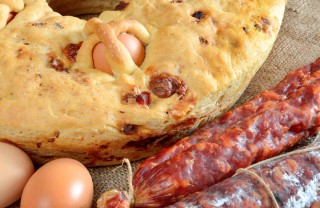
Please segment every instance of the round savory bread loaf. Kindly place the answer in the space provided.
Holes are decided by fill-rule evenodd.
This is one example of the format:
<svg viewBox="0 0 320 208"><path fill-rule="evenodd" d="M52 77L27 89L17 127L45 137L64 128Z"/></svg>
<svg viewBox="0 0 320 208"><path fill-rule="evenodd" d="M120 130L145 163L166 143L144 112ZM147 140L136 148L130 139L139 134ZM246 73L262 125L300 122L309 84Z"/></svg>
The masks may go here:
<svg viewBox="0 0 320 208"><path fill-rule="evenodd" d="M0 0L0 141L14 144L27 152L35 162L40 164L59 157L73 157L88 166L100 166L121 163L123 158L138 160L151 155L229 109L241 95L256 72L268 56L280 28L283 16L286 0L127 0L123 1L107 0L89 0L85 1L65 0ZM138 38L145 46L145 56L141 65L137 66L124 46L116 37L123 33L128 33ZM112 68L112 74L95 69L92 56L93 49L101 41L106 49L104 56ZM87 21L70 15L78 15L102 12L98 18L93 18Z"/></svg>

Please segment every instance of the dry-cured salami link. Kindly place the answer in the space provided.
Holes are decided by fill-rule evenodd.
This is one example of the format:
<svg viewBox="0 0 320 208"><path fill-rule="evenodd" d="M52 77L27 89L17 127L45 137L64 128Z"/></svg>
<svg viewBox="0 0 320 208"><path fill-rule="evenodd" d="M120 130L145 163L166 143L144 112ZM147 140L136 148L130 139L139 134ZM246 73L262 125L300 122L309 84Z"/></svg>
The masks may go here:
<svg viewBox="0 0 320 208"><path fill-rule="evenodd" d="M190 195L175 204L167 208L183 208L187 207L208 208L215 208L222 207L226 208L241 207L278 208L276 207L290 208L313 207L318 207L320 199L320 143L316 142L316 146L312 145L308 148L303 150L299 150L280 157L265 161L248 168L247 170L241 170L234 176L204 190Z"/></svg>
<svg viewBox="0 0 320 208"><path fill-rule="evenodd" d="M205 190L201 192L197 192L188 196L180 201L173 205L169 206L171 208L201 207L232 207L236 208L243 207L263 207L272 208L272 200L270 196L266 193L262 184L257 180L250 175L246 174L241 174L236 177L232 177ZM245 198L247 200L242 200Z"/></svg>
<svg viewBox="0 0 320 208"><path fill-rule="evenodd" d="M215 124L210 124L198 133L195 134L195 143L190 145L188 139L182 140L177 152L172 155L168 156L165 149L153 158L157 158L159 154L165 160L152 166L148 160L142 164L151 167L146 171L140 169L135 175L134 180L134 187L135 205L139 207L162 207L173 203L187 195L201 190L214 184L230 176L239 168L244 168L255 162L263 160L274 156L302 139L307 137L312 130L320 125L320 58L316 62L302 69L310 72L299 81L293 83L287 86L285 82L280 83L277 90L282 89L283 97L275 101L259 103L259 96L255 99L258 104L253 104L255 109L247 115L245 110L239 112L228 118L227 124L231 119L230 125L223 126L221 131L216 130ZM231 121L234 117L236 121ZM139 179L141 176L143 180Z"/></svg>
<svg viewBox="0 0 320 208"><path fill-rule="evenodd" d="M222 133L226 129L241 121L245 118L264 109L264 105L270 107L284 100L302 86L309 84L319 77L320 58L311 64L300 68L291 72L276 86L273 89L264 91L245 104L229 112L209 123L197 131L192 135L181 140L174 145L161 151L156 155L146 160L137 168L134 180L134 186L139 186L140 183L144 181L144 175L154 167L163 162L182 152L201 140L205 140Z"/></svg>

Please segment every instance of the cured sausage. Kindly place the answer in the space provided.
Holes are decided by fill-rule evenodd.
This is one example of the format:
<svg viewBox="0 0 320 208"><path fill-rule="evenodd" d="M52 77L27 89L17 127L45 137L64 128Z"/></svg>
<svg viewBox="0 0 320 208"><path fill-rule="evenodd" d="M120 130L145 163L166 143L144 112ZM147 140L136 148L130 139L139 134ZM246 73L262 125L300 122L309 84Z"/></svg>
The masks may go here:
<svg viewBox="0 0 320 208"><path fill-rule="evenodd" d="M274 88L263 92L247 103L225 114L201 128L192 135L181 140L174 145L161 151L143 162L136 171L133 182L135 207L163 207L174 203L188 195L211 186L232 175L239 169L247 167L252 164L274 156L319 130L320 126L320 57L314 63L291 72ZM118 196L113 198L112 203L124 204L129 207L129 200L119 196L123 193L118 192ZM248 184L237 179L239 186L244 183L243 187L258 186L262 184ZM108 203L104 203L104 207L108 207Z"/></svg>
<svg viewBox="0 0 320 208"><path fill-rule="evenodd" d="M182 140L172 147L162 151L142 163L135 174L133 182L134 189L135 207L161 207L172 204L189 194L199 191L233 175L237 169L246 167L254 163L274 156L285 150L301 140L309 136L320 124L320 58L313 63L292 72L272 90L263 92L243 106L227 113L220 118L205 126L193 135Z"/></svg>
<svg viewBox="0 0 320 208"><path fill-rule="evenodd" d="M320 142L319 139L307 148L302 150L298 150L276 158L256 164L246 169L240 169L236 175L204 190L190 195L175 204L167 207L170 208L176 208L195 207L200 208L204 207L209 208L215 208L222 207L226 208L237 207L250 207L269 208L288 207L292 208L309 207L319 207L320 203Z"/></svg>
<svg viewBox="0 0 320 208"><path fill-rule="evenodd" d="M134 181L135 186L145 179L144 178L145 173L160 163L171 158L187 149L196 143L222 133L226 129L231 126L255 113L264 110L264 106L268 106L270 107L284 100L299 88L307 83L312 81L317 78L320 62L320 57L316 62L293 71L286 76L279 84L272 89L264 91L245 104L233 110L226 113L222 116L214 120L198 130L192 135L181 140L174 145L159 152L158 154L147 159L137 168Z"/></svg>

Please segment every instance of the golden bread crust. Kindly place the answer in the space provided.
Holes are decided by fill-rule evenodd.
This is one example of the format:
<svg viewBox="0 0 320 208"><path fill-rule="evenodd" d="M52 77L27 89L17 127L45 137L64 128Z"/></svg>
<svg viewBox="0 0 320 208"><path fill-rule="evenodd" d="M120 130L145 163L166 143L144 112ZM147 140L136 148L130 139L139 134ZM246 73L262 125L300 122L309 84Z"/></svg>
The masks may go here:
<svg viewBox="0 0 320 208"><path fill-rule="evenodd" d="M96 19L87 21L69 16L63 16L53 11L44 0L25 0L23 9L19 11L13 20L0 31L0 88L0 141L10 142L26 150L36 163L42 163L57 157L72 157L89 166L111 165L121 162L124 157L135 160L149 156L178 138L189 133L199 126L229 109L240 96L256 72L268 56L280 28L285 6L285 0L234 0L216 1L192 0L178 1L159 0L155 1L143 0L128 1L120 11L105 11ZM134 28L142 26L134 33L146 46L145 59L141 66L126 67L127 62L118 62L107 53L110 62L115 61L114 76L93 68L92 51L96 43L102 40L97 27L113 27L130 21ZM75 64L65 55L64 50L69 44L81 44ZM150 96L150 103L140 103L139 99L143 93ZM172 92L161 85L164 81L173 85ZM97 8L98 1L90 0L90 4ZM0 16L0 27L4 17ZM5 4L0 0L0 7ZM143 35L138 33L145 29ZM110 1L110 6L116 1ZM110 24L105 26L102 22ZM120 64L117 68L116 62Z"/></svg>

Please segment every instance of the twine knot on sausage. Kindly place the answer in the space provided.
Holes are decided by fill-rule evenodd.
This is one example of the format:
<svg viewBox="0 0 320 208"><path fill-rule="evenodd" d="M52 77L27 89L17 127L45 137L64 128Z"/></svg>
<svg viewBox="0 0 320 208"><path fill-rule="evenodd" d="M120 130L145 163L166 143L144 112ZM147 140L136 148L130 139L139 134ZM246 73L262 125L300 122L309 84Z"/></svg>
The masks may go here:
<svg viewBox="0 0 320 208"><path fill-rule="evenodd" d="M84 31L88 37L83 43L78 54L77 62L80 62L84 67L89 68L93 68L93 62L91 58L91 62L88 63L88 57L91 57L93 49L99 42L103 43L106 49L104 54L106 59L110 65L113 73L116 77L123 73L128 74L132 74L136 70L140 69L133 61L129 52L127 49L120 41L117 37L120 34L125 33L129 33L135 36L145 45L149 42L150 35L146 28L142 24L136 20L132 19L128 20L115 20L109 23L103 23L100 19L96 18L92 18L85 24Z"/></svg>
<svg viewBox="0 0 320 208"><path fill-rule="evenodd" d="M253 169L258 166L264 166L262 165L267 164L270 162L276 161L293 155L297 155L306 153L310 153L313 151L319 151L320 149L320 133L318 133L312 144L304 148L300 149L277 156L260 162L250 166L246 168L239 168L234 176L238 175L239 174L246 174L250 175L253 179L257 180L264 188L266 192L270 198L272 203L272 207L274 208L278 208L282 207L277 200L275 195L273 191L263 177L257 174Z"/></svg>
<svg viewBox="0 0 320 208"><path fill-rule="evenodd" d="M109 204L112 205L117 204L117 208L127 208L132 207L134 206L134 202L133 191L134 193L132 182L133 175L132 168L130 162L126 157L123 161L122 165L118 168L122 167L123 163L126 163L128 170L128 185L129 189L128 192L122 191L124 192L119 191L115 189L108 191L102 194L97 201L97 207L99 208L103 208L109 205Z"/></svg>

